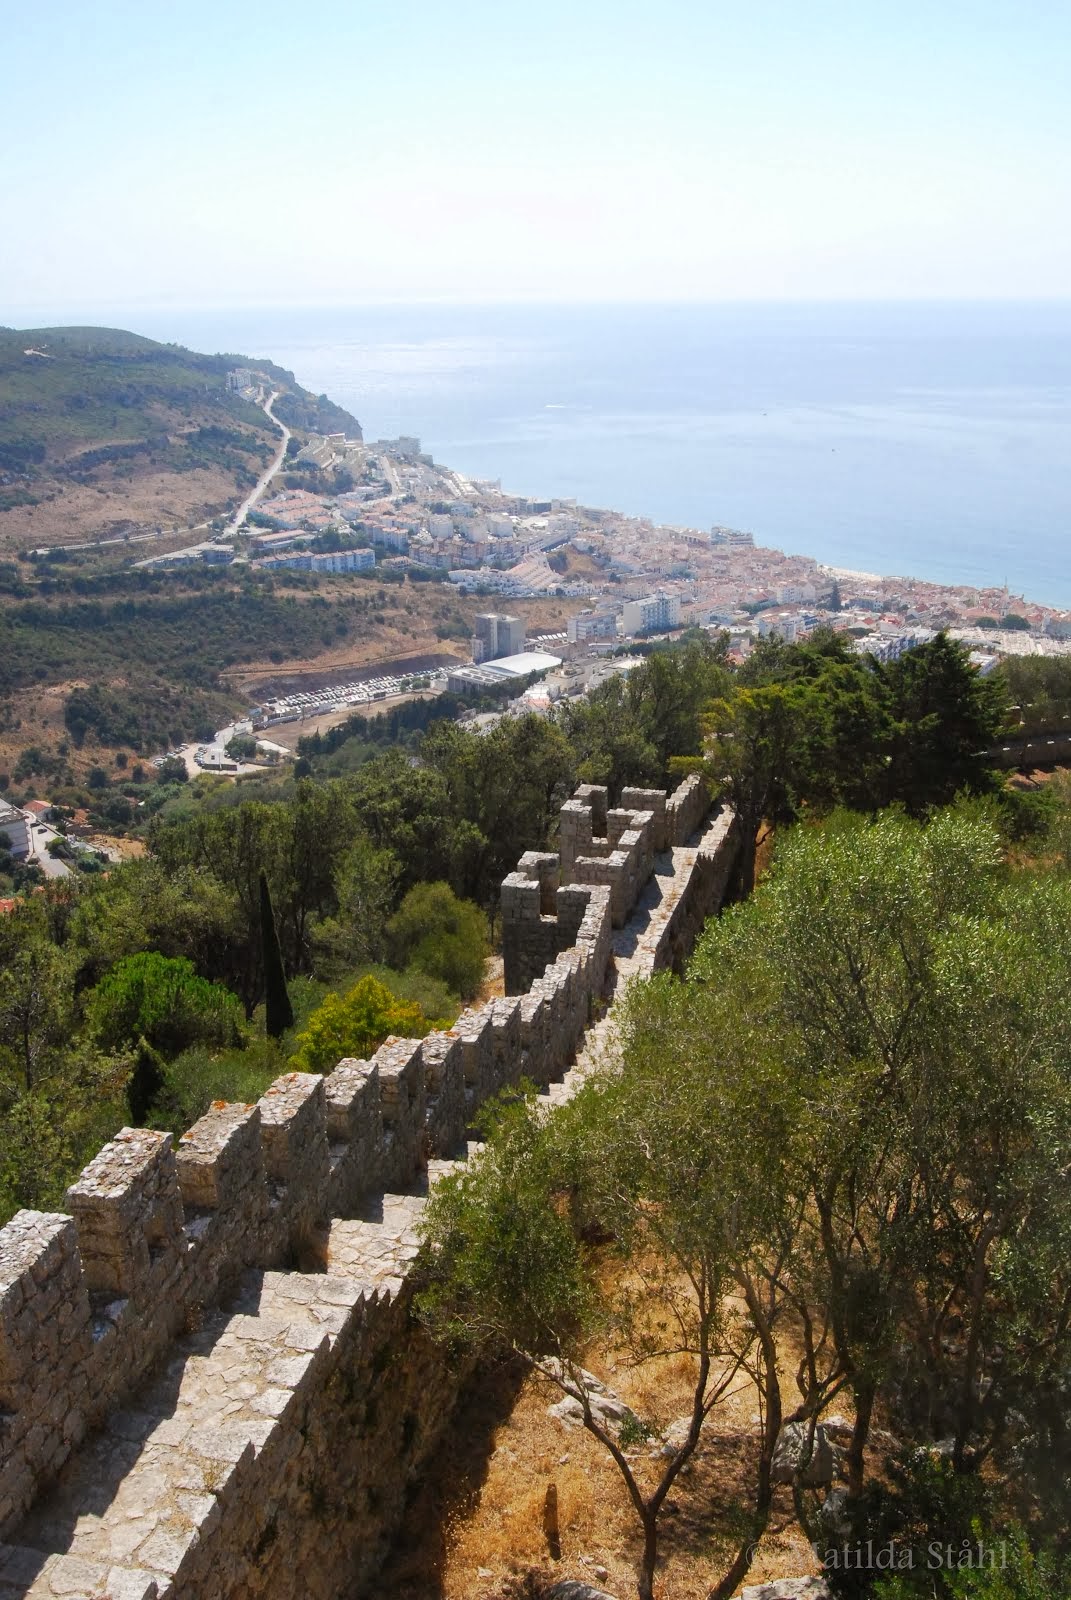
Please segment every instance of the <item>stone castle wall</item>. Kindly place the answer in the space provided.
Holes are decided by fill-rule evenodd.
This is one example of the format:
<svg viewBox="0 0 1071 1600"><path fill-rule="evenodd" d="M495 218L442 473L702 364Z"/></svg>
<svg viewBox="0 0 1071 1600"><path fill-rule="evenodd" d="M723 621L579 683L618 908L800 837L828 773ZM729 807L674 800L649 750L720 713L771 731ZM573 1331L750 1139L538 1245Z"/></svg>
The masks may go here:
<svg viewBox="0 0 1071 1600"><path fill-rule="evenodd" d="M428 1181L460 1155L480 1102L523 1077L545 1087L561 1079L578 1053L611 969L615 922L628 916L649 881L666 887L663 909L646 937L645 970L679 964L706 916L720 904L736 848L731 816L714 823L705 850L672 850L684 828L703 820L702 790L691 779L672 797L630 790L615 814L598 790L583 791L564 810L603 855L575 852L568 882L565 856L527 855L502 886L507 976L528 978L523 991L462 1014L454 1027L420 1040L388 1040L369 1061L344 1060L329 1075L287 1074L253 1106L218 1104L177 1142L152 1130L124 1129L67 1191L68 1215L21 1212L0 1233L0 1536L19 1541L0 1550L0 1597L17 1594L288 1596L348 1593L373 1574L413 1476L434 1445L462 1378L409 1317L410 1267L419 1249L413 1229ZM308 1562L273 1562L270 1548L283 1533L307 1550ZM585 862L602 863L605 879L576 883ZM668 866L669 878L650 880L656 855Z"/></svg>

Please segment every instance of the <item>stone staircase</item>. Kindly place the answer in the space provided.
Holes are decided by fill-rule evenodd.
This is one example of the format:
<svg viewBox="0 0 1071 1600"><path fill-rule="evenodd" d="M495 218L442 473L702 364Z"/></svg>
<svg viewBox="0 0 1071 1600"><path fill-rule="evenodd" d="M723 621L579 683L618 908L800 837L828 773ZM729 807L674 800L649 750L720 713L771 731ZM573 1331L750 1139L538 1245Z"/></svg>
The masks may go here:
<svg viewBox="0 0 1071 1600"><path fill-rule="evenodd" d="M353 1334L362 1319L401 1298L419 1243L416 1226L426 1201L426 1185L420 1192L368 1196L362 1217L328 1222L313 1241L323 1254L325 1272L248 1271L232 1304L207 1314L199 1328L178 1340L165 1368L144 1388L135 1405L115 1411L64 1470L54 1490L24 1521L18 1547L0 1545L0 1596L166 1600L185 1593L211 1594L197 1584L202 1552L229 1506L249 1499L247 1482L287 1471L303 1396L318 1390L339 1341ZM438 1161L428 1167L431 1183L454 1163Z"/></svg>
<svg viewBox="0 0 1071 1600"><path fill-rule="evenodd" d="M409 1191L368 1194L353 1217L326 1219L311 1230L297 1270L246 1270L229 1302L193 1317L153 1376L139 1386L134 1403L112 1411L103 1426L88 1436L19 1528L17 1544L0 1545L0 1599L62 1597L70 1600L163 1600L220 1595L315 1600L358 1589L376 1569L384 1548L383 1528L399 1521L403 1501L387 1516L383 1497L398 1496L391 1475L380 1470L385 1452L397 1451L399 1409L417 1464L423 1435L431 1448L456 1391L456 1371L446 1384L423 1354L408 1314L408 1278L419 1249L418 1224L430 1189L457 1161L433 1160ZM670 964L669 935L685 888L703 854L717 859L727 824L718 818L694 846L663 851L627 925L614 932L606 1011L588 1031L572 1066L543 1092L549 1107L568 1100L593 1072L617 1057L613 996L626 981ZM295 1516L318 1520L323 1530L316 1561L289 1573L285 1549L272 1556L275 1526ZM249 1550L261 1558L255 1585L249 1577ZM336 1456L333 1478L319 1464Z"/></svg>

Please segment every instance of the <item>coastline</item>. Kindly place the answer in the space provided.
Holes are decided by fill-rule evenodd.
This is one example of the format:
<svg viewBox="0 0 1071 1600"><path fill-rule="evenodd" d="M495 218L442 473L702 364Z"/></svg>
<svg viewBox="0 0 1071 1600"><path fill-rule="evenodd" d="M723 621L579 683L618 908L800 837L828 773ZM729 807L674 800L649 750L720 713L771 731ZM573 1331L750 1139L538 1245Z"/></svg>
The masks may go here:
<svg viewBox="0 0 1071 1600"><path fill-rule="evenodd" d="M360 416L369 438L417 433L434 455L468 477L520 485L528 497L571 496L584 505L620 507L658 523L752 527L763 543L852 572L918 574L936 586L1008 587L1058 608L1071 606L1071 573L1064 557L1071 499L1065 440L1071 413L1071 313L1067 306L949 304L548 306L396 305L139 313L146 332L209 349L266 351L315 393L325 392Z"/></svg>

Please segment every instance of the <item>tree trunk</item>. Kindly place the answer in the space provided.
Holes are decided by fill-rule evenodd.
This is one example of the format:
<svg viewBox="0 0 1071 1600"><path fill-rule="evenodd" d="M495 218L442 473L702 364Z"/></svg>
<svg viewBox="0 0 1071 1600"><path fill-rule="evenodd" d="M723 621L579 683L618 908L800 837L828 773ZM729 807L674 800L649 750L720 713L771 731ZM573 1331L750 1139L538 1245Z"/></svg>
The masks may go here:
<svg viewBox="0 0 1071 1600"><path fill-rule="evenodd" d="M724 1600L735 1592L752 1565L756 1547L767 1527L773 1498L772 1464L783 1417L782 1399L777 1370L777 1352L770 1322L763 1310L753 1285L745 1281L742 1285L753 1324L758 1334L762 1353L763 1383L766 1399L766 1419L762 1437L755 1496L755 1507L748 1539L740 1548L730 1568L715 1588L710 1591L707 1600Z"/></svg>
<svg viewBox="0 0 1071 1600"><path fill-rule="evenodd" d="M954 1435L953 1468L956 1473L963 1471L967 1439L973 1427L976 1411L976 1385L981 1346L981 1315L987 1282L987 1261L989 1247L999 1231L998 1219L992 1217L976 1242L970 1286L969 1317L969 1332Z"/></svg>
<svg viewBox="0 0 1071 1600"><path fill-rule="evenodd" d="M643 1515L644 1543L642 1560L638 1581L638 1590L639 1600L653 1600L654 1571L657 1557L657 1513L647 1512Z"/></svg>
<svg viewBox="0 0 1071 1600"><path fill-rule="evenodd" d="M846 1472L848 1492L853 1499L862 1492L864 1473L864 1454L869 1434L877 1385L870 1379L857 1381L853 1386L856 1409L856 1417L846 1461Z"/></svg>
<svg viewBox="0 0 1071 1600"><path fill-rule="evenodd" d="M749 821L742 821L742 841L741 852L736 873L736 897L741 901L748 899L753 892L755 879L758 831L761 824L761 818L753 827Z"/></svg>

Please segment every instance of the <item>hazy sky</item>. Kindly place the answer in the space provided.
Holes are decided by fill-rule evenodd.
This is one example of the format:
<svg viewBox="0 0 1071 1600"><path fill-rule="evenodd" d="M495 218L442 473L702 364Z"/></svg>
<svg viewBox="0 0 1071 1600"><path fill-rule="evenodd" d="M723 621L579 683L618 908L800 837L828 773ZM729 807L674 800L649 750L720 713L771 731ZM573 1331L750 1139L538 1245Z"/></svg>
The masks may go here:
<svg viewBox="0 0 1071 1600"><path fill-rule="evenodd" d="M58 0L34 8L2 2L4 89L0 105L0 323L73 317L114 308L355 303L387 299L607 299L1065 297L1071 277L1071 6L1064 0L633 0L390 0L285 4L270 0Z"/></svg>

